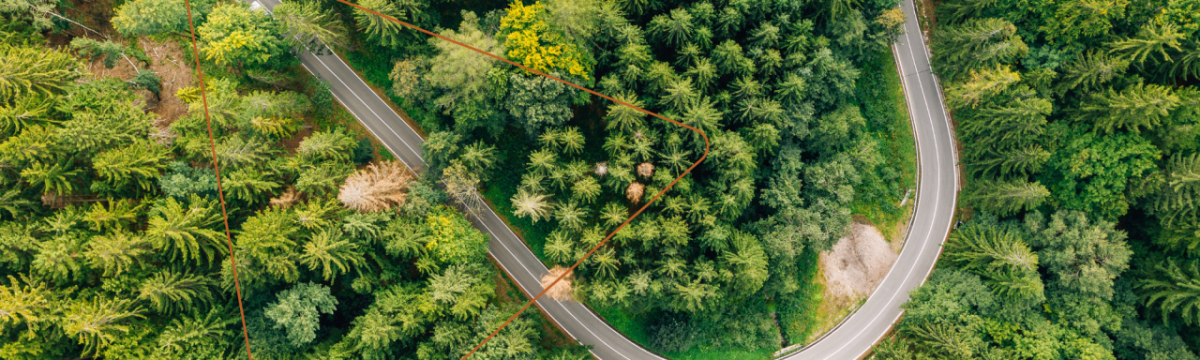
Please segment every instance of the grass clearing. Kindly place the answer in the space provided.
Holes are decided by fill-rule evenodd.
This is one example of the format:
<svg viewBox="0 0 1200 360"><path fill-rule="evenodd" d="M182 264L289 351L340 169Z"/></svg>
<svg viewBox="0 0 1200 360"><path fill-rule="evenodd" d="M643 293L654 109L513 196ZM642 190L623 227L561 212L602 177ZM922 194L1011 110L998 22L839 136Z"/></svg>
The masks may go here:
<svg viewBox="0 0 1200 360"><path fill-rule="evenodd" d="M906 224L910 215L915 193L908 194L910 189L914 191L917 171L915 140L904 93L894 60L890 53L882 53L871 62L864 64L863 74L856 89L858 102L867 121L867 131L875 136L884 156L874 174L864 174L862 189L856 189L857 196L852 206L852 213L864 216L865 220L878 228L892 241L898 240L896 229ZM904 207L898 206L907 193L909 198Z"/></svg>

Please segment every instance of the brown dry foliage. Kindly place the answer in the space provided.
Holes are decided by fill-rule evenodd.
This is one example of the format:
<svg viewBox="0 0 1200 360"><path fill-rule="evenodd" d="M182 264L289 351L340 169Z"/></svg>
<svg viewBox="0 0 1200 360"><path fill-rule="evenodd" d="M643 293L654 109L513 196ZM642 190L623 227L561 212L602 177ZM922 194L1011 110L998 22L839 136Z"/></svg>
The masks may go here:
<svg viewBox="0 0 1200 360"><path fill-rule="evenodd" d="M644 178L650 178L653 174L655 168L650 162L646 162L637 166L637 173Z"/></svg>
<svg viewBox="0 0 1200 360"><path fill-rule="evenodd" d="M270 199L270 205L285 209L297 203L300 199L300 193L293 187L288 187L279 197Z"/></svg>
<svg viewBox="0 0 1200 360"><path fill-rule="evenodd" d="M162 88L159 101L150 110L158 114L162 121L157 125L165 127L187 113L187 105L175 96L176 91L181 88L189 86L193 83L193 69L178 45L170 41L158 42L146 37L141 37L137 42L152 61L148 68L162 79Z"/></svg>
<svg viewBox="0 0 1200 360"><path fill-rule="evenodd" d="M366 169L360 170L346 179L345 183L341 186L338 198L346 207L354 210L374 212L388 209L394 206L402 205L406 200L405 190L412 179L412 175L405 166L398 161L389 161L370 165Z"/></svg>
<svg viewBox="0 0 1200 360"><path fill-rule="evenodd" d="M573 301L572 290L572 278L573 274L569 274L557 283L546 292L546 295L555 300L560 301ZM568 273L568 268L556 265L554 268L550 269L548 273L542 277L540 281L543 288L545 288L557 278L564 273Z"/></svg>
<svg viewBox="0 0 1200 360"><path fill-rule="evenodd" d="M640 202L643 195L645 186L637 182L633 182L627 189L626 193L627 197L631 202L636 204Z"/></svg>

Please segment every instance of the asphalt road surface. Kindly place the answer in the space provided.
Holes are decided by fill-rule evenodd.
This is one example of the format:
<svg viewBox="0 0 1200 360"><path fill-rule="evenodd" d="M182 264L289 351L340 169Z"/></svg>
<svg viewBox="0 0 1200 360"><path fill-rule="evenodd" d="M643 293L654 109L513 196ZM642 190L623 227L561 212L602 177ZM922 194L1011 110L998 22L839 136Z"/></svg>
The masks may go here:
<svg viewBox="0 0 1200 360"><path fill-rule="evenodd" d="M893 268L879 287L861 308L819 341L785 357L791 359L850 359L862 356L886 333L901 314L899 306L908 299L908 292L923 283L931 270L949 231L957 194L954 144L937 82L931 73L927 51L921 38L911 0L906 0L902 5L908 19L896 49L917 141L921 176L917 193L915 214L906 244ZM340 58L326 51L326 56L303 51L298 54L305 68L328 84L335 98L372 133L397 158L413 169L425 168L420 149L423 139ZM537 306L571 336L581 343L593 346L592 353L601 360L663 359L619 333L582 304L542 298ZM491 236L489 252L528 297L542 291L539 279L549 271L489 207L470 219L476 227ZM279 0L258 0L268 10L279 4Z"/></svg>
<svg viewBox="0 0 1200 360"><path fill-rule="evenodd" d="M914 214L904 247L889 273L863 305L830 332L809 346L783 358L814 360L860 358L887 333L902 314L901 305L909 299L909 292L924 283L935 264L950 230L958 192L955 144L938 81L931 72L929 54L923 41L912 0L904 0L901 5L907 19L904 28L905 32L895 44L895 55L898 62L918 148L919 178Z"/></svg>

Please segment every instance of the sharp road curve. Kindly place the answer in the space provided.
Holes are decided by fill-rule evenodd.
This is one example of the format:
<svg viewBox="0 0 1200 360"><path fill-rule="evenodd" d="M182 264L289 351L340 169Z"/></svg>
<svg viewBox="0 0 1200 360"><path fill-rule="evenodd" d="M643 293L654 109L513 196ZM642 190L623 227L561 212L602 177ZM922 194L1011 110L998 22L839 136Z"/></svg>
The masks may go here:
<svg viewBox="0 0 1200 360"><path fill-rule="evenodd" d="M912 0L903 0L901 6L906 16L905 31L894 46L894 52L901 76L918 149L919 180L915 208L904 246L892 268L878 287L861 307L819 340L784 359L856 359L861 357L889 331L902 314L900 306L909 299L909 292L924 283L941 252L941 246L950 231L958 193L957 156L953 134L945 108L939 83L931 71L929 53L923 40Z"/></svg>
<svg viewBox="0 0 1200 360"><path fill-rule="evenodd" d="M895 47L918 146L920 174L915 213L905 246L896 263L879 287L860 309L820 340L785 357L789 359L852 359L860 357L887 332L901 313L899 306L908 299L908 292L923 283L939 255L941 243L948 234L957 195L956 157L952 135L937 81L931 73L928 53L922 40L911 0L905 0L901 6L907 15L906 31ZM305 68L328 84L335 98L373 134L397 158L413 169L425 168L420 149L423 139L340 58L328 52L324 55L301 51L299 55ZM578 342L594 346L592 353L599 359L608 360L663 359L623 336L583 305L544 298L538 301L539 308ZM489 207L470 219L477 228L491 235L490 253L528 297L541 291L540 278L549 271ZM270 11L280 0L257 0Z"/></svg>

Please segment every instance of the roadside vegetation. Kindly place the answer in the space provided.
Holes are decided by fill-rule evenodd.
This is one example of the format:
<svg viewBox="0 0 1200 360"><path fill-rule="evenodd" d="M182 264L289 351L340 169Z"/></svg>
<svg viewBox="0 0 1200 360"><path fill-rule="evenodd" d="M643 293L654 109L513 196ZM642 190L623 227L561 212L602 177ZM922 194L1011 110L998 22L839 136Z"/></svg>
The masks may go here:
<svg viewBox="0 0 1200 360"><path fill-rule="evenodd" d="M573 298L595 307L622 331L654 351L682 358L761 356L807 336L810 319L798 311L815 307L815 255L843 236L855 210L885 224L898 224L906 212L898 206L914 175L912 139L903 102L888 46L903 20L893 1L815 3L751 1L545 1L482 4L471 2L408 3L366 2L360 4L609 95L705 130L713 146L707 160L574 273ZM381 26L367 13L341 8L365 32L354 35L347 57L378 87L386 88L428 135L423 150L430 176L457 190L448 195L461 203L493 204L547 266L570 265L697 159L704 151L703 139L689 131L447 43L404 29Z"/></svg>
<svg viewBox="0 0 1200 360"><path fill-rule="evenodd" d="M183 1L132 0L96 11L73 11L79 20L67 21L59 12L85 4L17 1L0 10L0 359L247 359L234 274L221 213L227 209L250 344L255 359L441 359L461 357L525 301L486 259L488 237L472 227L458 210L445 204L446 194L430 179L418 179L406 166L379 153L324 87L303 70L289 48L312 45L317 39L333 45L343 44L348 27L323 15L317 3L288 3L276 8L275 20L238 2L193 2L207 97L193 78L191 45ZM533 310L517 319L476 356L499 359L578 359L588 356L582 346L570 346ZM219 204L214 154L218 158L227 208ZM203 103L207 100L216 150L211 149ZM155 71L175 67L176 74Z"/></svg>
<svg viewBox="0 0 1200 360"><path fill-rule="evenodd" d="M1195 359L1200 346L1200 256L1195 245L1200 244L1200 176L1200 93L1194 88L1200 78L1200 28L1196 4L1187 1L991 2L949 0L936 5L937 25L931 36L934 69L942 79L962 147L960 160L967 180L962 199L969 219L951 234L937 269L926 284L914 291L896 331L875 350L875 359Z"/></svg>

